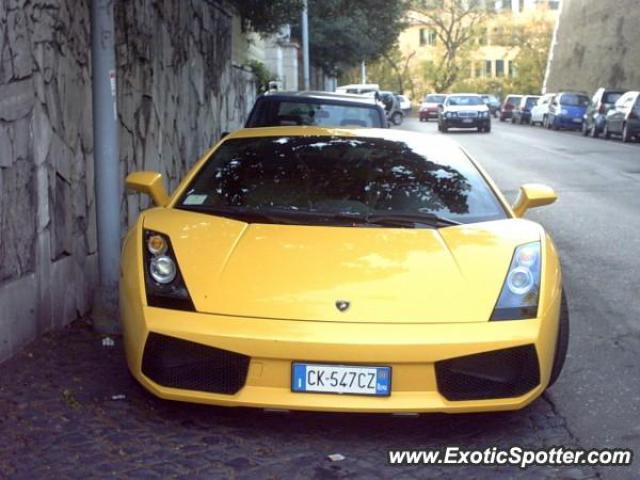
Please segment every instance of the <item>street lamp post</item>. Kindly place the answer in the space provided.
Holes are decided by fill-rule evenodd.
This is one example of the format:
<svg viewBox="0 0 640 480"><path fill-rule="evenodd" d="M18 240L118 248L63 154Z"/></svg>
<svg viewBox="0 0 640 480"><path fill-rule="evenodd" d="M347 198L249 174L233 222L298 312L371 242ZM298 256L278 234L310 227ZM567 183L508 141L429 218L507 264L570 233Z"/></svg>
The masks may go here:
<svg viewBox="0 0 640 480"><path fill-rule="evenodd" d="M302 30L303 54L303 69L304 89L309 91L310 87L310 77L309 54L309 43L308 20L308 0L304 0L303 3L302 20L301 18Z"/></svg>
<svg viewBox="0 0 640 480"><path fill-rule="evenodd" d="M95 180L99 278L99 285L94 304L93 314L94 328L102 333L110 333L118 330L118 287L120 256L120 214L121 186L118 149L116 86L114 7L114 0L91 0L91 27L92 93L95 174Z"/></svg>

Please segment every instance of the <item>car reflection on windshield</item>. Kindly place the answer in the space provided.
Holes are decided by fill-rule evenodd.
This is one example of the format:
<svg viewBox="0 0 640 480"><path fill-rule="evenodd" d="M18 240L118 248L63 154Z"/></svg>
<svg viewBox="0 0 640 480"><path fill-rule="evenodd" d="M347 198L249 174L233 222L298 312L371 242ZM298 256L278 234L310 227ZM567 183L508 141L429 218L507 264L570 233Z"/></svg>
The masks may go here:
<svg viewBox="0 0 640 480"><path fill-rule="evenodd" d="M178 204L180 208L188 209L251 221L268 221L272 223L295 223L331 225L426 226L442 226L504 217L504 212L477 170L464 155L448 163L432 160L421 153L418 146L401 141L363 137L300 137L294 136L233 139L225 142L212 156L198 174Z"/></svg>

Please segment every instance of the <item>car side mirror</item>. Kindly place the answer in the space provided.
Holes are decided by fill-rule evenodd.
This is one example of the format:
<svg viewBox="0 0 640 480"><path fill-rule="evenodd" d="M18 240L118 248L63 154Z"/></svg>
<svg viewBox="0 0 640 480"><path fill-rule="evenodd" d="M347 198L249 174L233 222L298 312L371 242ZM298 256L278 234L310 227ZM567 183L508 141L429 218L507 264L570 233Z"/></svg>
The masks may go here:
<svg viewBox="0 0 640 480"><path fill-rule="evenodd" d="M129 174L126 179L125 183L127 190L135 192L149 195L156 206L164 207L168 204L169 200L168 194L164 185L163 179L161 174L157 172L147 171L140 171Z"/></svg>
<svg viewBox="0 0 640 480"><path fill-rule="evenodd" d="M525 184L520 187L520 191L518 196L512 207L514 214L518 217L522 217L527 210L553 203L557 200L557 195L551 187L541 184Z"/></svg>

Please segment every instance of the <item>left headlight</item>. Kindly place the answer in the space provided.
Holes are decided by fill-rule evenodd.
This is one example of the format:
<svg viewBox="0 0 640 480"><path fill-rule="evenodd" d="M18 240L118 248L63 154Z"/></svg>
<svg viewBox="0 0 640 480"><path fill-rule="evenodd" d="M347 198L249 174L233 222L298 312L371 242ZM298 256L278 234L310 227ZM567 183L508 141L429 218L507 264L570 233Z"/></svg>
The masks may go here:
<svg viewBox="0 0 640 480"><path fill-rule="evenodd" d="M194 305L182 277L169 237L161 233L149 230L144 230L143 241L143 252L147 305L155 307L195 311Z"/></svg>
<svg viewBox="0 0 640 480"><path fill-rule="evenodd" d="M505 280L499 297L490 320L513 320L535 318L537 314L540 289L541 267L541 251L540 242L532 242L520 246L516 248Z"/></svg>

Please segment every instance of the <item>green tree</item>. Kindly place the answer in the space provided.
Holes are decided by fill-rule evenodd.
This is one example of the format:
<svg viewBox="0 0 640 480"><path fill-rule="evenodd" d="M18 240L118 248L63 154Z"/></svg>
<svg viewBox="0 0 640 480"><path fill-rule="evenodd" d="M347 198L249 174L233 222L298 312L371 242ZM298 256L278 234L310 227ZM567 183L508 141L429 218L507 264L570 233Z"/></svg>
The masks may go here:
<svg viewBox="0 0 640 480"><path fill-rule="evenodd" d="M301 14L303 6L303 0L230 0L231 4L235 7L241 17L243 28L249 30L266 35L276 33L283 25L297 22Z"/></svg>
<svg viewBox="0 0 640 480"><path fill-rule="evenodd" d="M411 61L417 52L411 52L408 56L403 56L396 44L388 51L383 53L379 59L367 64L367 79L373 83L377 83L382 90L389 90L396 91L403 94L409 94L412 98L415 94L415 88L412 75L410 71ZM361 81L361 73L360 66L356 66L342 73L339 80L341 84L358 83Z"/></svg>
<svg viewBox="0 0 640 480"><path fill-rule="evenodd" d="M458 80L462 73L468 71L469 67L468 52L475 42L479 31L483 23L491 13L491 2L483 2L479 0L413 0L412 9L415 13L414 20L422 24L435 34L437 38L436 57L433 61L425 63L422 67L423 73L437 92L447 91Z"/></svg>
<svg viewBox="0 0 640 480"><path fill-rule="evenodd" d="M514 40L519 50L514 62L516 74L512 81L514 90L526 94L539 94L542 88L553 32L553 21L543 17L537 17L526 23L514 28Z"/></svg>
<svg viewBox="0 0 640 480"><path fill-rule="evenodd" d="M358 64L362 61L371 62L381 57L395 45L399 34L404 27L404 15L408 7L408 0L309 0L309 17L310 59L313 64L322 68L326 73L337 74L341 71Z"/></svg>

